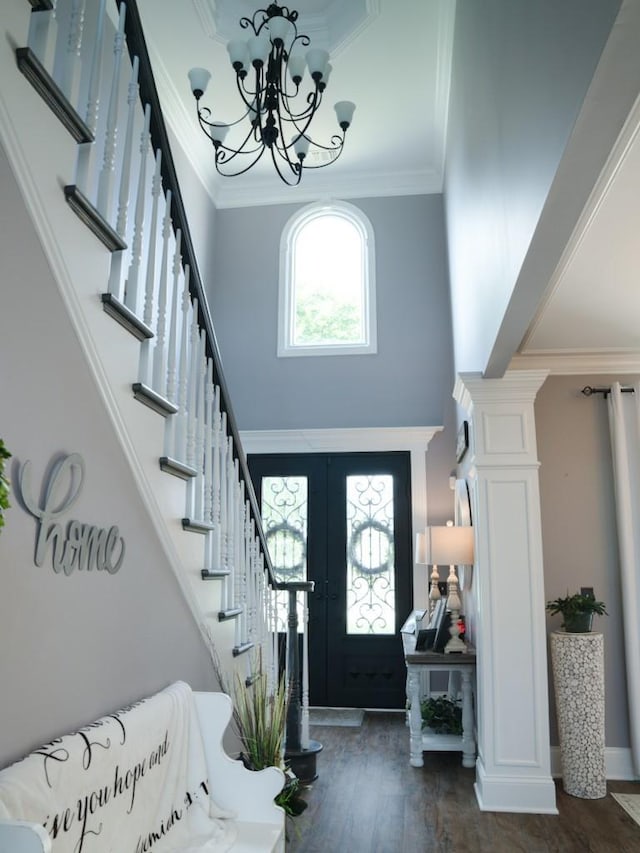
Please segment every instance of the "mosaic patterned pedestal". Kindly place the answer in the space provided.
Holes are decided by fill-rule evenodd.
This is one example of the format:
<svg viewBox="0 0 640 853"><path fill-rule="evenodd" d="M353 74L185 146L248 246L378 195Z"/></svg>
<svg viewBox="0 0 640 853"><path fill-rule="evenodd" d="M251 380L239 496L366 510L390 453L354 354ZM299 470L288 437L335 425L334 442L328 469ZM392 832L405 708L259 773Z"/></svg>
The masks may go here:
<svg viewBox="0 0 640 853"><path fill-rule="evenodd" d="M604 757L605 743L604 704L604 653L603 634L595 632L580 634L557 631L551 634L551 653L561 753L563 783L564 791L573 796L590 799L603 798L607 795Z"/></svg>

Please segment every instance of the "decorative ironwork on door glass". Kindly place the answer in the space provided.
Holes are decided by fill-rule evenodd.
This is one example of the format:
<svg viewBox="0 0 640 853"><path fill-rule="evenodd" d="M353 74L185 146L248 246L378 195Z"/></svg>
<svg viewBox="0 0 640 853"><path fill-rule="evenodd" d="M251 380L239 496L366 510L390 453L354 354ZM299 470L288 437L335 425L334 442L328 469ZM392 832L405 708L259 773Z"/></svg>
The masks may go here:
<svg viewBox="0 0 640 853"><path fill-rule="evenodd" d="M286 477L266 476L261 479L261 513L269 553L277 580L283 582L306 581L307 577L308 494L308 479L303 476L290 476ZM277 592L277 630L284 633L287 629L288 592ZM304 623L302 597L298 599L298 631L302 632Z"/></svg>
<svg viewBox="0 0 640 853"><path fill-rule="evenodd" d="M395 634L395 596L396 576L395 567L393 477L389 475L357 475L347 477L346 497L347 553L347 634Z"/></svg>

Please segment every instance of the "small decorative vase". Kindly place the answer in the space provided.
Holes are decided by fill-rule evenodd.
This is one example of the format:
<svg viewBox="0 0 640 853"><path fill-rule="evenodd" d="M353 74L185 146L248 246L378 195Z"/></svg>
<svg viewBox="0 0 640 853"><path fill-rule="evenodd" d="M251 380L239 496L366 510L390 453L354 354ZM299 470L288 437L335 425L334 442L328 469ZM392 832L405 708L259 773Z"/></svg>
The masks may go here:
<svg viewBox="0 0 640 853"><path fill-rule="evenodd" d="M565 629L567 633L587 633L591 631L593 618L593 612L588 612L586 613L580 613L570 617L565 617Z"/></svg>

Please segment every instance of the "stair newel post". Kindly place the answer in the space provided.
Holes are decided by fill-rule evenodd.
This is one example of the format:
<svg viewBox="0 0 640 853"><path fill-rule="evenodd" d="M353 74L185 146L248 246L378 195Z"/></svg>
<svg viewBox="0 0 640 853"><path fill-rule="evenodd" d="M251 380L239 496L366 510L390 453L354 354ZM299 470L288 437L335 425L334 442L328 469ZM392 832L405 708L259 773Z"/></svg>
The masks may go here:
<svg viewBox="0 0 640 853"><path fill-rule="evenodd" d="M145 107L143 128L140 139L140 155L136 204L134 215L132 244L130 264L126 282L124 304L137 316L138 310L139 275L143 252L145 207L147 199L146 181L147 171L147 162L150 145L149 129L150 125L150 104ZM123 195L128 191L123 188ZM125 170L123 162L123 175Z"/></svg>
<svg viewBox="0 0 640 853"><path fill-rule="evenodd" d="M122 53L124 48L124 31L126 11L126 4L120 4L118 29L114 38L114 61L106 124L103 155L103 164L99 175L96 207L108 222L110 218L111 197L115 168L115 160L117 137L120 74Z"/></svg>
<svg viewBox="0 0 640 853"><path fill-rule="evenodd" d="M53 58L52 54L55 48L57 30L56 1L51 10L43 9L32 10L29 20L28 45L45 68L52 68Z"/></svg>
<svg viewBox="0 0 640 853"><path fill-rule="evenodd" d="M166 346L168 291L169 267L169 242L172 232L171 215L170 217L172 192L169 190L166 194L162 236L163 240L159 285L157 321L153 354L153 364L152 389L162 396L168 395L167 388L167 357ZM171 313L168 319L171 323ZM164 455L168 455L167 448Z"/></svg>
<svg viewBox="0 0 640 853"><path fill-rule="evenodd" d="M302 749L308 749L310 741L309 722L309 659L308 636L309 611L308 604L308 594L304 591L302 608L303 616L302 647L302 694L301 739Z"/></svg>
<svg viewBox="0 0 640 853"><path fill-rule="evenodd" d="M167 351L167 397L177 408L178 388L178 334L180 314L180 277L182 269L180 252L181 240L181 232L179 228L176 233L176 240L173 257L171 303L169 318L169 335ZM178 414L167 419L166 442L166 448L165 455L175 458L177 424Z"/></svg>
<svg viewBox="0 0 640 853"><path fill-rule="evenodd" d="M316 765L316 754L322 750L322 744L310 739L306 747L302 744L302 714L299 643L298 634L298 619L297 596L298 592L307 593L313 591L314 583L310 581L302 582L286 582L277 584L277 589L286 590L288 594L287 633L287 683L288 699L286 729L286 741L285 758L293 771L303 784L309 783L317 778Z"/></svg>
<svg viewBox="0 0 640 853"><path fill-rule="evenodd" d="M69 12L69 17L66 35L62 32L58 32L60 45L56 47L56 56L53 75L56 82L71 103L75 104L77 100L75 91L77 80L77 66L81 50L84 26L85 8L85 0L72 0Z"/></svg>
<svg viewBox="0 0 640 853"><path fill-rule="evenodd" d="M96 19L96 28L91 55L92 59L88 87L85 123L95 138L97 128L99 109L102 66L102 48L106 0L99 0ZM88 198L89 168L95 147L94 143L86 143L78 145L78 153L75 183Z"/></svg>
<svg viewBox="0 0 640 853"><path fill-rule="evenodd" d="M158 238L158 212L160 196L162 191L160 170L161 166L161 149L156 151L155 168L152 183L152 207L146 266L143 321L147 327L152 328L154 303L154 296L156 277L156 258ZM153 389L153 380L151 368L151 339L145 339L141 344L141 349L139 371L139 381L146 384Z"/></svg>

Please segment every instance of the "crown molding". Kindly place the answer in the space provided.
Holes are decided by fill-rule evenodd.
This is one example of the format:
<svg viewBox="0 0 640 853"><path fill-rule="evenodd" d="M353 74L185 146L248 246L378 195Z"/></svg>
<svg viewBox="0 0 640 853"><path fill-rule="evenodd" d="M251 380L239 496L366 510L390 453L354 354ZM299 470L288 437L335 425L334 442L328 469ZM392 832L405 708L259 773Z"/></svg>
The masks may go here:
<svg viewBox="0 0 640 853"><path fill-rule="evenodd" d="M349 4L341 0L328 0L325 9L310 13L300 10L297 23L298 31L308 36L313 46L327 49L334 58L359 37L362 33L380 14L380 0L350 0ZM241 17L252 18L258 4L253 0L191 0L205 34L211 39L221 44L226 44L230 39L240 36L239 21Z"/></svg>
<svg viewBox="0 0 640 853"><path fill-rule="evenodd" d="M414 450L418 449L426 451L431 440L438 432L442 431L442 426L421 427L313 429L241 431L240 436L245 453L311 453L334 452L372 452Z"/></svg>
<svg viewBox="0 0 640 853"><path fill-rule="evenodd" d="M594 352L574 352L566 351L535 351L514 356L509 365L509 370L514 372L523 370L540 369L547 371L551 375L576 375L609 374L621 373L626 374L640 374L640 350L629 350Z"/></svg>
<svg viewBox="0 0 640 853"><path fill-rule="evenodd" d="M270 175L262 181L255 181L250 184L234 184L232 178L216 185L215 201L217 208L230 208L289 203L309 203L325 197L356 198L436 194L442 193L442 178L433 170L421 170L410 172L378 172L351 174L332 173L325 176L317 174L304 174L300 185L292 189Z"/></svg>

